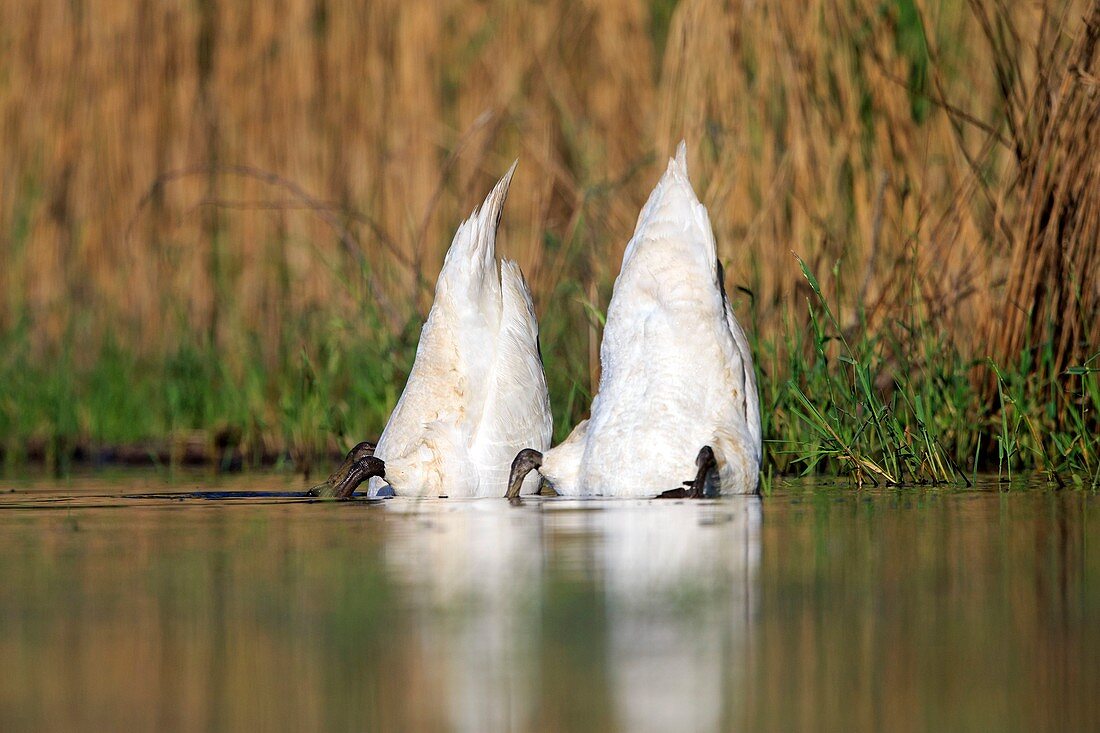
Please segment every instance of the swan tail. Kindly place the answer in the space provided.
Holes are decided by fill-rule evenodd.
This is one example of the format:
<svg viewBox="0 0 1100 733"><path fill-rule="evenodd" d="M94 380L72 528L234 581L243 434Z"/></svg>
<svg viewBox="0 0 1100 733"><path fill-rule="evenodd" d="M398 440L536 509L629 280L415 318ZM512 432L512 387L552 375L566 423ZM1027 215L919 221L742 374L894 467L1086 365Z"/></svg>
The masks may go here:
<svg viewBox="0 0 1100 733"><path fill-rule="evenodd" d="M498 342L498 373L526 398L517 401L514 418L518 433L528 442L524 447L532 447L541 451L549 448L552 430L552 420L539 340L539 329L531 292L518 264L506 259L502 264L503 317Z"/></svg>
<svg viewBox="0 0 1100 733"><path fill-rule="evenodd" d="M462 458L472 441L477 418L481 413L491 386L491 371L502 314L502 299L495 252L496 234L509 187L516 168L514 163L476 210L458 228L440 272L430 313L422 329L415 359L408 381L379 441L378 452L383 459L394 459L405 454L426 432L424 426L447 417L461 433L461 438L451 434L441 437L438 426L431 431L447 448L441 452L442 460L454 464L456 477L466 470Z"/></svg>
<svg viewBox="0 0 1100 733"><path fill-rule="evenodd" d="M665 172L651 193L639 215L634 234L627 246L623 262L625 268L636 250L646 246L646 242L677 241L690 241L700 264L713 272L717 256L715 239L707 210L698 198L689 179L686 142L682 140L677 147L676 155L669 159Z"/></svg>
<svg viewBox="0 0 1100 733"><path fill-rule="evenodd" d="M688 178L687 148L685 140L681 139L677 146L676 155L669 161L669 168L676 167L679 173Z"/></svg>
<svg viewBox="0 0 1100 733"><path fill-rule="evenodd" d="M506 488L510 463L520 449L531 448L542 451L548 449L552 430L552 422L538 339L538 326L530 291L518 265L506 259L501 265L502 317L496 341L496 357L493 365L492 380L471 452L474 461L482 469L483 491L495 496Z"/></svg>
<svg viewBox="0 0 1100 733"><path fill-rule="evenodd" d="M460 226L447 253L439 281L440 286L457 285L461 283L478 284L491 280L496 282L496 264L495 240L508 192L518 161L516 161L494 187L480 206Z"/></svg>
<svg viewBox="0 0 1100 733"><path fill-rule="evenodd" d="M525 343L538 341L538 325L534 309L533 299L527 282L518 264L512 260L504 259L501 264L501 279L503 310L506 315L504 329Z"/></svg>

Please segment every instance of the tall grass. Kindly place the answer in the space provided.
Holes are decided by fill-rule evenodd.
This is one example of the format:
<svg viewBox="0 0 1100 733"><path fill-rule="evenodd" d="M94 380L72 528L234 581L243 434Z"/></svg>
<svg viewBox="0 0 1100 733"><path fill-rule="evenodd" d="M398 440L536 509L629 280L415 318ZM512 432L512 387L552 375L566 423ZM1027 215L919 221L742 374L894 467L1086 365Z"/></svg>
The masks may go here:
<svg viewBox="0 0 1100 733"><path fill-rule="evenodd" d="M83 0L66 4L36 0L0 6L0 438L11 461L36 445L60 464L78 445L170 439L234 446L246 457L286 454L307 467L319 453L379 432L407 372L436 274L453 229L515 156L522 159L502 226L501 253L519 260L535 291L558 436L584 415L598 372L599 318L639 208L678 138L688 138L693 180L710 211L738 314L751 322L768 402L772 468L852 471L860 480L943 480L979 467L1097 476L1097 350L1100 346L1097 149L1099 3L1089 0L1037 4L916 0L826 0L731 4L710 0L486 2L287 0L277 6L212 0Z"/></svg>

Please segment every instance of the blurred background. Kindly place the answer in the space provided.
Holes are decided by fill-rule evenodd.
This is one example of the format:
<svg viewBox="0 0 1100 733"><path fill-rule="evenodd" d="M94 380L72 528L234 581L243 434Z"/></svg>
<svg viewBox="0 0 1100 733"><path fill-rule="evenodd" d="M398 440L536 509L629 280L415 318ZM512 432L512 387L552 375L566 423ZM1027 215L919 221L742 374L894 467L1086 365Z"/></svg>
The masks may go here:
<svg viewBox="0 0 1100 733"><path fill-rule="evenodd" d="M521 162L503 218L498 252L519 261L535 293L558 439L585 413L597 379L601 317L639 209L681 137L687 140L692 180L711 217L735 312L753 336L771 440L781 443L822 440L797 417L797 396L835 379L844 340L902 426L933 430L947 453L974 468L1005 459L1004 446L977 436L1014 418L1018 440L1033 442L1007 459L1041 467L1054 461L1037 434L1066 432L1065 454L1095 466L1095 451L1074 438L1095 428L1100 248L1099 4L1092 2L1013 3L922 0L823 0L731 3L703 0L390 1L30 0L0 5L0 439L7 463L38 457L56 466L89 455L225 453L249 463L289 457L301 469L361 438L377 436L404 383L440 265L454 230L516 157ZM786 471L792 458L779 446L770 465Z"/></svg>

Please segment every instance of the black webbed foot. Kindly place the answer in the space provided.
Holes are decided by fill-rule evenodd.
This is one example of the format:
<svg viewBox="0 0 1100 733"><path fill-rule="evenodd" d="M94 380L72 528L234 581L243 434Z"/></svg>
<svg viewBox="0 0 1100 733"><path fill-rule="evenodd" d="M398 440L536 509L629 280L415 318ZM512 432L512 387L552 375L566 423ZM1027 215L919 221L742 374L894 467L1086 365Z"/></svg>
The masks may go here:
<svg viewBox="0 0 1100 733"><path fill-rule="evenodd" d="M351 469L341 483L335 487L333 497L343 500L350 499L358 486L373 477L385 478L385 465L382 459L372 456L367 456L354 463Z"/></svg>
<svg viewBox="0 0 1100 733"><path fill-rule="evenodd" d="M691 485L691 498L714 498L720 494L720 480L716 458L712 448L708 445L701 448L696 458L697 474Z"/></svg>
<svg viewBox="0 0 1100 733"><path fill-rule="evenodd" d="M696 462L697 471L694 479L690 481L685 481L683 486L660 493L656 498L661 499L700 498L714 498L720 494L720 478L718 473L717 462L711 446L703 446L697 455Z"/></svg>
<svg viewBox="0 0 1100 733"><path fill-rule="evenodd" d="M508 487L504 498L513 499L518 498L525 478L531 470L541 467L543 456L541 452L528 448L518 452L511 466Z"/></svg>
<svg viewBox="0 0 1100 733"><path fill-rule="evenodd" d="M367 441L358 444L349 452L340 466L321 484L316 485L307 492L308 496L346 499L351 497L356 487L373 475L384 476L384 464L380 459L374 458L375 444Z"/></svg>
<svg viewBox="0 0 1100 733"><path fill-rule="evenodd" d="M659 499L674 499L691 498L691 489L684 487L679 487L677 488L668 490L659 494L654 498Z"/></svg>

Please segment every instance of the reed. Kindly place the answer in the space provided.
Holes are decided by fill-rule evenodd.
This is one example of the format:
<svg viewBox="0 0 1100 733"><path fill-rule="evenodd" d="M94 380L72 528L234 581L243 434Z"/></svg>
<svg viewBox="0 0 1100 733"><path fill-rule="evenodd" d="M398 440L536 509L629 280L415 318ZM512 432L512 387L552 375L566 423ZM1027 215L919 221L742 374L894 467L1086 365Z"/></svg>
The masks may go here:
<svg viewBox="0 0 1100 733"><path fill-rule="evenodd" d="M0 347L0 440L10 461L38 445L59 464L79 445L183 438L232 443L243 456L284 455L307 467L319 454L379 431L407 373L436 275L453 229L515 156L521 159L502 228L501 253L519 260L535 292L558 437L583 415L598 375L600 317L638 210L678 138L688 138L693 180L711 215L738 314L751 320L768 401L772 468L846 471L929 480L982 466L1097 475L1100 243L1098 105L1100 2L1082 0L1037 4L916 0L820 0L730 4L712 0L485 2L291 0L278 4L169 0L31 1L0 6ZM823 396L844 385L847 404Z"/></svg>

